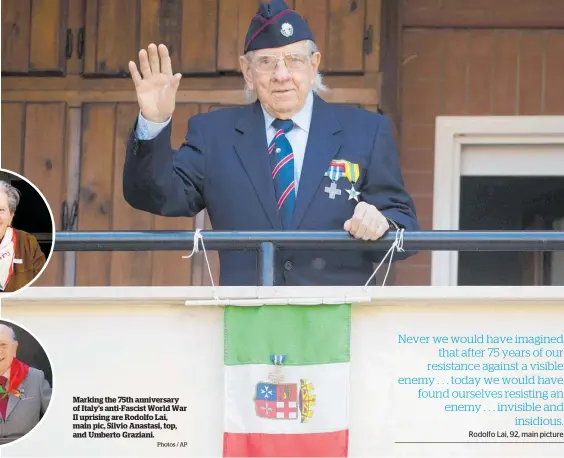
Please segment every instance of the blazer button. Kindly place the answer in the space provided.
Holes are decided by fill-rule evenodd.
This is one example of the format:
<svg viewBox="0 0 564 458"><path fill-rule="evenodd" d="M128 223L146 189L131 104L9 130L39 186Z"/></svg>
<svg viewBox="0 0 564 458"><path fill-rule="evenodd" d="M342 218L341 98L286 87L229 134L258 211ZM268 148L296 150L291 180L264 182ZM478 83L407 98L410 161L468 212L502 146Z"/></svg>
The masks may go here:
<svg viewBox="0 0 564 458"><path fill-rule="evenodd" d="M286 261L284 264L284 269L288 271L292 269L293 267L293 265L291 261Z"/></svg>
<svg viewBox="0 0 564 458"><path fill-rule="evenodd" d="M312 261L312 265L314 269L318 270L322 270L325 268L326 264L326 263L325 259L321 258L316 258Z"/></svg>

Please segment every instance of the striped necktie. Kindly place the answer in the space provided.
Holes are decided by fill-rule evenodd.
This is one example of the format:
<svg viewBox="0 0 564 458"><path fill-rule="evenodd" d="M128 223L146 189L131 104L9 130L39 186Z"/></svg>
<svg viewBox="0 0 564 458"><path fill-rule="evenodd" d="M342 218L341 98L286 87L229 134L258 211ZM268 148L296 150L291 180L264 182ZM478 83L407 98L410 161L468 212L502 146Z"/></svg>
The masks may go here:
<svg viewBox="0 0 564 458"><path fill-rule="evenodd" d="M284 228L289 228L291 224L296 200L294 172L294 155L291 145L286 136L295 126L293 120L283 120L277 119L273 121L272 125L276 130L274 137L269 146L269 155L270 157L276 197L278 202L278 208L282 222Z"/></svg>

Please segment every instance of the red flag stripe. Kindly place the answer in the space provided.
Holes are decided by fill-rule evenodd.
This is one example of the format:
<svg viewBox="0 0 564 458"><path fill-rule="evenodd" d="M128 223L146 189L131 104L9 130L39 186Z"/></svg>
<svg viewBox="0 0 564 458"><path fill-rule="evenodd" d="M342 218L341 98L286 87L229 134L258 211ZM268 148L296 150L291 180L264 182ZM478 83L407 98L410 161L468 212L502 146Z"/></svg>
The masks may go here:
<svg viewBox="0 0 564 458"><path fill-rule="evenodd" d="M251 433L247 434L239 433L224 433L223 452L223 457L348 457L348 429L334 432L303 434L271 434Z"/></svg>
<svg viewBox="0 0 564 458"><path fill-rule="evenodd" d="M295 184L295 180L294 182L293 180L281 196L278 202L278 208L280 209L284 202L287 197L294 188Z"/></svg>
<svg viewBox="0 0 564 458"><path fill-rule="evenodd" d="M273 179L275 177L278 172L283 166L294 158L294 154L292 153L291 153L279 162L273 170L272 175Z"/></svg>

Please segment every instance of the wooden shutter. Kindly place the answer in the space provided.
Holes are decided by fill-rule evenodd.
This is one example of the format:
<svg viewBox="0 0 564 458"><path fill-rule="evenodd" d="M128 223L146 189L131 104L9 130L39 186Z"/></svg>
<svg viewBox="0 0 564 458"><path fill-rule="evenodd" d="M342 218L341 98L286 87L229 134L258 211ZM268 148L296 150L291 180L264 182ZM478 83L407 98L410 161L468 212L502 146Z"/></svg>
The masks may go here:
<svg viewBox="0 0 564 458"><path fill-rule="evenodd" d="M67 0L2 0L2 74L47 74L62 75L65 71L67 40Z"/></svg>
<svg viewBox="0 0 564 458"><path fill-rule="evenodd" d="M216 72L216 48L218 0L89 0L86 4L86 21L84 73L88 75L119 76L129 76L128 63L132 60L138 63L139 50L146 49L150 43L162 43L167 46L171 55L173 71L185 74L207 74Z"/></svg>

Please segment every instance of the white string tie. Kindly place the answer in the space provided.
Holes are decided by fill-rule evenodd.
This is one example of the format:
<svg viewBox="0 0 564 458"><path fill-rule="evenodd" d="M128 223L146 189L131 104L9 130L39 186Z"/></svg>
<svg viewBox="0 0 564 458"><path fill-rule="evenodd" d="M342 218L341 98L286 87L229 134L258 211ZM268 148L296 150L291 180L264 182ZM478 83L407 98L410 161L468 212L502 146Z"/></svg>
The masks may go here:
<svg viewBox="0 0 564 458"><path fill-rule="evenodd" d="M403 239L404 229L402 228L396 230L395 235L395 239L392 245L387 252L366 283L364 287L367 288L369 284L389 255L390 257L387 270L383 282L381 286L385 286L386 281L392 264L393 256L395 249L399 252L404 252L403 245Z"/></svg>
<svg viewBox="0 0 564 458"><path fill-rule="evenodd" d="M199 241L202 244L203 252L207 267L212 286L213 296L214 300L219 300L219 297L217 296L216 289L211 270L211 267L208 258L204 242L204 239L201 233L201 229L197 228L194 234L193 246L191 255L181 257L184 259L190 259L194 254L199 253Z"/></svg>

